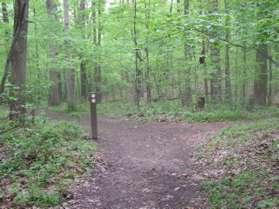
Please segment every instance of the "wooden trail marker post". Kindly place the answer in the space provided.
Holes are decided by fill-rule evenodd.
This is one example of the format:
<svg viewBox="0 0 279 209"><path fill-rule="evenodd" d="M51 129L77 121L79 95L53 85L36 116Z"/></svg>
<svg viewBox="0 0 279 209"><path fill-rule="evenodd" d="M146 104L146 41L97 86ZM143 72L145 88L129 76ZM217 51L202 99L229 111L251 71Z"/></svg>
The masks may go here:
<svg viewBox="0 0 279 209"><path fill-rule="evenodd" d="M90 107L90 113L91 123L92 139L96 139L95 140L98 138L97 121L97 101L96 94L94 93L90 93L89 97Z"/></svg>

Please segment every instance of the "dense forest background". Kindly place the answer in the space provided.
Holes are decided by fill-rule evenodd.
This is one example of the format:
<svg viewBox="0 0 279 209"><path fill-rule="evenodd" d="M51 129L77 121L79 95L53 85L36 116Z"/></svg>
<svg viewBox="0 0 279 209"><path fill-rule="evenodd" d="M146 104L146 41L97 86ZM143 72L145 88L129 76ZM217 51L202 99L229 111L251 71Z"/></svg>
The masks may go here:
<svg viewBox="0 0 279 209"><path fill-rule="evenodd" d="M59 205L63 208L224 208L232 209L249 208L276 208L279 204L278 164L279 154L279 0L273 0L31 0L0 0L0 208L45 208ZM97 98L98 126L101 131L97 131L96 106L91 98L91 119L89 112L89 95L94 92Z"/></svg>
<svg viewBox="0 0 279 209"><path fill-rule="evenodd" d="M75 0L17 1L26 3L29 8L21 17L20 8L14 11L13 1L6 0L1 2L0 43L0 58L1 74L8 72L7 77L2 79L2 103L8 97L16 96L13 92L17 87L24 88L22 103L38 106L42 104L57 105L67 101L69 111L74 110L77 104L86 100L89 92L97 92L99 100L118 100L133 101L136 106L155 101L179 100L183 106L187 106L193 109L204 100L207 106L218 105L227 105L231 108L251 108L258 105L270 105L278 103L279 77L278 67L279 54L278 50L279 36L279 2L275 0L244 1L238 0L192 0L135 0L131 1ZM13 50L12 44L16 36L16 25L20 18L25 28L27 43L22 44L27 46L21 62L18 66L12 58L17 50ZM23 62L26 55L26 66Z"/></svg>

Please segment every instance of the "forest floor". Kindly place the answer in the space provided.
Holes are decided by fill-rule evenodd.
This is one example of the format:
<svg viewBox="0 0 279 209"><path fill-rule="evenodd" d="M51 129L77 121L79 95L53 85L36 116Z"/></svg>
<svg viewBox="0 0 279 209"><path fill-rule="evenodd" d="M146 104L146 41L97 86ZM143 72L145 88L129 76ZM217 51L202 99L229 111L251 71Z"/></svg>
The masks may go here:
<svg viewBox="0 0 279 209"><path fill-rule="evenodd" d="M206 208L206 201L199 189L201 178L199 169L195 164L192 158L196 148L212 135L222 128L228 126L230 123L218 122L211 123L163 122L149 122L145 123L128 119L115 119L103 118L99 120L99 129L98 150L95 160L95 168L91 175L78 180L73 187L70 195L60 208L105 209L169 209ZM68 120L70 116L64 113L50 112L49 117L54 119L63 120ZM80 116L80 124L90 133L90 122L88 116Z"/></svg>

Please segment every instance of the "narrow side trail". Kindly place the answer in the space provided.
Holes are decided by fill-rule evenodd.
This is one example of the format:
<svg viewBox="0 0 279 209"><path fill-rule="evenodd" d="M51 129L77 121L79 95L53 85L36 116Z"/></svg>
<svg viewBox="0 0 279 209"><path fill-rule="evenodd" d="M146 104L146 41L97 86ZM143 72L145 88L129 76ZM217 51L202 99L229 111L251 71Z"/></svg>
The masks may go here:
<svg viewBox="0 0 279 209"><path fill-rule="evenodd" d="M212 134L226 125L222 123L177 123L171 122L161 123L157 122L141 123L136 121L124 119L100 119L99 128L99 132L97 164L91 176L88 177L76 185L73 192L73 199L64 203L62 208L97 209L174 209L197 208L207 208L199 191L199 180L194 177L196 171L191 157L196 147ZM89 131L90 127L89 117L81 117L81 125ZM53 115L50 117L62 118L61 116Z"/></svg>

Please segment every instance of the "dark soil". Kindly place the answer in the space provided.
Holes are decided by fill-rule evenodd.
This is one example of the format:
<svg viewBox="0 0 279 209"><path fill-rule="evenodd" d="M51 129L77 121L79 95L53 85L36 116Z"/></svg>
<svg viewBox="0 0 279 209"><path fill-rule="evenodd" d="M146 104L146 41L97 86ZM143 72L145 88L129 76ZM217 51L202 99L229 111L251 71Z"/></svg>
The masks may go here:
<svg viewBox="0 0 279 209"><path fill-rule="evenodd" d="M98 147L95 167L91 176L85 178L76 183L73 189L71 199L63 203L63 208L96 209L169 209L206 208L206 202L202 194L199 190L199 180L192 156L198 145L225 125L224 123L184 123L166 122L162 123L156 122L141 123L136 121L125 119L99 119L99 140L97 141ZM81 125L90 133L90 124L88 116L80 119ZM63 119L60 113L50 113L51 118Z"/></svg>

